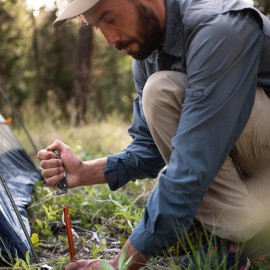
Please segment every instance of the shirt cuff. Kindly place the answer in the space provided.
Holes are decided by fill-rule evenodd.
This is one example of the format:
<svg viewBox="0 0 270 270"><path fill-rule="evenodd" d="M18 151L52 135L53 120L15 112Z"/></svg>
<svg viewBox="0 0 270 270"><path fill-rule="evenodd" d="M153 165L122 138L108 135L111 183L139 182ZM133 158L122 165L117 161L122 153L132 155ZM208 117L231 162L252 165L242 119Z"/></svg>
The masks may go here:
<svg viewBox="0 0 270 270"><path fill-rule="evenodd" d="M123 152L116 155L108 156L105 168L105 177L109 186L109 188L113 191L114 191L125 185L129 180L126 171L124 163L125 157L126 159L126 154Z"/></svg>

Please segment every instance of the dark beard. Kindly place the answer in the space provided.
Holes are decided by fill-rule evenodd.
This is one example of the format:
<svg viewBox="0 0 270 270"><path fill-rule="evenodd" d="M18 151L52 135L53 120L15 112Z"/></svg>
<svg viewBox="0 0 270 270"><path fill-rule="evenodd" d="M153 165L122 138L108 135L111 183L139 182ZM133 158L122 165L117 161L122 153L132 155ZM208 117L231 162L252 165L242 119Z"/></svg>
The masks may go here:
<svg viewBox="0 0 270 270"><path fill-rule="evenodd" d="M137 18L138 22L137 29L137 33L138 39L136 38L131 39L126 42L121 42L115 45L115 49L121 50L128 47L129 45L134 43L138 44L138 50L129 52L127 53L135 59L140 60L146 59L151 53L159 47L162 41L163 35L159 18L157 16L151 9L144 6L140 3L136 1L132 1L137 9Z"/></svg>

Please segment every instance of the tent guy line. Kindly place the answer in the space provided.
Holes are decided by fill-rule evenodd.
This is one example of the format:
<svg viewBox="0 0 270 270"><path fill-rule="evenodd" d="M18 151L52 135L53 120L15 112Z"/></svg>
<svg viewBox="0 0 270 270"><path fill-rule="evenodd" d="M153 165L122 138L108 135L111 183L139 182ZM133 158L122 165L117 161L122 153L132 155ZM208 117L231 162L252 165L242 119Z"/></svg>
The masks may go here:
<svg viewBox="0 0 270 270"><path fill-rule="evenodd" d="M23 221L21 216L14 201L14 200L8 187L5 180L1 174L0 175L0 179L2 184L9 199L16 215L23 231L30 247L33 255L37 263L40 263L40 261L35 249L29 236L26 228Z"/></svg>

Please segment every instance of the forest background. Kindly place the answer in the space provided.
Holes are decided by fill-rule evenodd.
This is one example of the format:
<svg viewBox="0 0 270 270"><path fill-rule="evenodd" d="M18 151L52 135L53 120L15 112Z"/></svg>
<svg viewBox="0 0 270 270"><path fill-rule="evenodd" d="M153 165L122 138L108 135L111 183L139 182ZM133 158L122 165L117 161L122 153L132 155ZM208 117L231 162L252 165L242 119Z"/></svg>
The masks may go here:
<svg viewBox="0 0 270 270"><path fill-rule="evenodd" d="M132 103L134 90L130 72L131 58L107 46L102 36L93 28L81 25L76 19L67 23L65 26L57 28L52 27L52 23L55 19L59 11L66 1L57 0L49 5L47 0L42 6L42 1L8 0L0 0L0 84L5 95L12 103L24 118L39 121L49 116L54 124L70 123L73 127L91 122L93 119L99 120L113 114L125 121L131 121ZM2 97L0 98L1 113L7 117L10 113L10 107Z"/></svg>
<svg viewBox="0 0 270 270"><path fill-rule="evenodd" d="M6 96L25 119L32 119L38 121L49 116L53 124L70 123L73 127L89 123L94 120L100 120L112 115L117 115L117 117L125 121L130 121L132 117L132 103L135 93L130 70L131 58L107 45L100 33L93 28L81 25L78 20L71 20L64 26L57 28L52 27L52 23L67 0L55 0L51 1L37 0L0 0L0 85ZM266 14L270 13L270 0L258 0L253 4ZM10 107L1 96L0 101L1 113L7 117L10 113Z"/></svg>

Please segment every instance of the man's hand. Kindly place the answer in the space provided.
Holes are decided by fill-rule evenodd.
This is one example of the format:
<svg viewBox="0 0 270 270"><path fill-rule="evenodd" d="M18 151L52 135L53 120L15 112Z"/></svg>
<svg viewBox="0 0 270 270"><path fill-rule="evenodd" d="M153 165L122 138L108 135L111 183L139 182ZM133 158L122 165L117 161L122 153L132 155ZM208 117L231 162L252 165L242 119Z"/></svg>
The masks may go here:
<svg viewBox="0 0 270 270"><path fill-rule="evenodd" d="M100 266L100 260L78 260L78 261L68 264L65 268L65 270L90 270L88 269L94 270L101 269Z"/></svg>
<svg viewBox="0 0 270 270"><path fill-rule="evenodd" d="M42 170L41 172L42 176L46 179L46 183L50 186L54 186L58 182L63 179L65 170L68 175L68 188L78 186L80 171L82 169L83 165L82 161L75 155L70 147L59 140L55 140L52 145L48 146L47 148L42 150L37 153L37 157L41 160L40 165ZM60 151L61 159L57 159L55 154L51 151L57 149Z"/></svg>
<svg viewBox="0 0 270 270"><path fill-rule="evenodd" d="M40 161L41 173L45 179L48 186L55 186L58 182L62 180L64 176L64 170L67 174L67 183L69 188L86 185L92 185L96 184L107 183L105 178L104 171L105 166L106 162L106 158L100 158L95 160L87 161L82 161L79 157L75 155L70 147L59 140L55 140L52 145L49 146L45 149L41 150L37 153L37 157ZM61 159L57 159L55 154L51 151L57 149L60 151Z"/></svg>
<svg viewBox="0 0 270 270"><path fill-rule="evenodd" d="M131 270L136 270L144 266L146 262L150 259L150 256L146 256L137 251L130 241L128 240L121 251L120 252L116 257L114 260L106 261L107 263L113 267L113 269L118 269L118 263L121 256L126 250L126 256L125 261L126 261L131 257L132 257L132 261L128 269ZM79 261L68 264L65 268L65 270L98 270L102 269L100 264L103 260L77 260Z"/></svg>

